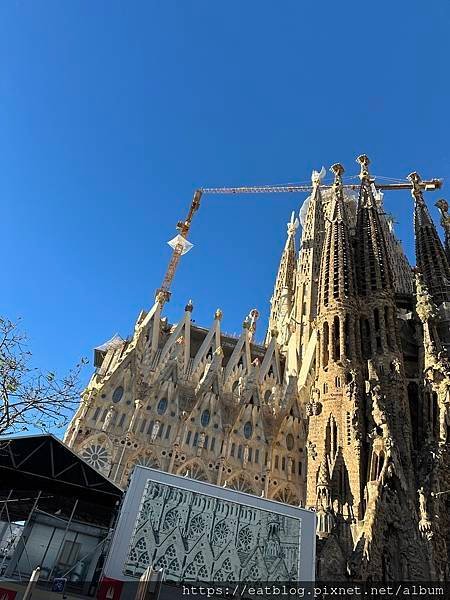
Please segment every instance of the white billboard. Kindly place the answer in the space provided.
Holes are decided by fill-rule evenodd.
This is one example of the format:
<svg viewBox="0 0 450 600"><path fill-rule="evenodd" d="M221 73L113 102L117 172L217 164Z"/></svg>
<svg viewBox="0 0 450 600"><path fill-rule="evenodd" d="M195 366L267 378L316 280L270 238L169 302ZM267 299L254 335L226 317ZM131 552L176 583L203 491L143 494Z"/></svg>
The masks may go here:
<svg viewBox="0 0 450 600"><path fill-rule="evenodd" d="M121 511L104 572L107 579L118 581L137 581L149 566L164 570L164 581L185 582L289 582L314 580L315 546L315 512L203 482L139 466L134 471Z"/></svg>

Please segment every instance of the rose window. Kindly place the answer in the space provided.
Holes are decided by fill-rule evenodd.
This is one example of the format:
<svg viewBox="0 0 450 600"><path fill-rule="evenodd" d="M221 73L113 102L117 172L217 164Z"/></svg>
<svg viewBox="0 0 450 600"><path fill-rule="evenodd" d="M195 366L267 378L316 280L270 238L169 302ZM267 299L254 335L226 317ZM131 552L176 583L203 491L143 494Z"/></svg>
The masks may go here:
<svg viewBox="0 0 450 600"><path fill-rule="evenodd" d="M273 499L290 505L299 506L299 498L288 488L284 488L276 494Z"/></svg>
<svg viewBox="0 0 450 600"><path fill-rule="evenodd" d="M90 465L94 468L100 471L105 471L109 465L109 455L108 450L104 447L98 444L92 444L83 450L81 455L84 460Z"/></svg>
<svg viewBox="0 0 450 600"><path fill-rule="evenodd" d="M159 465L157 461L154 457L150 456L141 456L136 460L136 465L142 466L155 469L160 469Z"/></svg>
<svg viewBox="0 0 450 600"><path fill-rule="evenodd" d="M190 465L185 466L180 474L185 475L189 477L200 481L209 482L209 480L206 474L202 468L197 464L195 463Z"/></svg>
<svg viewBox="0 0 450 600"><path fill-rule="evenodd" d="M244 478L238 478L231 482L228 486L231 489L251 494L255 494L255 491Z"/></svg>

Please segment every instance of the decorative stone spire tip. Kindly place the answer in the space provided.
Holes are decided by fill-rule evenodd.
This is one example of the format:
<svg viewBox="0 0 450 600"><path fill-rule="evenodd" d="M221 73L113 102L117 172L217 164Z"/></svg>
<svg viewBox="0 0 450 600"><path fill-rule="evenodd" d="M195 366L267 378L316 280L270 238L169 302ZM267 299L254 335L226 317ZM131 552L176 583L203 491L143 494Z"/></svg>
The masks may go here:
<svg viewBox="0 0 450 600"><path fill-rule="evenodd" d="M345 170L341 163L335 163L330 167L330 171L334 173L336 177L337 176L342 176L342 175L345 171Z"/></svg>
<svg viewBox="0 0 450 600"><path fill-rule="evenodd" d="M443 217L444 216L448 216L447 213L448 213L449 207L448 202L444 199L439 199L435 204L435 205L440 211Z"/></svg>
<svg viewBox="0 0 450 600"><path fill-rule="evenodd" d="M335 188L341 188L342 186L342 176L345 171L344 167L339 163L335 163L330 167L330 171L334 174L334 184Z"/></svg>
<svg viewBox="0 0 450 600"><path fill-rule="evenodd" d="M417 200L423 199L422 198L420 184L422 180L419 174L415 171L411 173L410 173L407 178L412 184L411 195Z"/></svg>
<svg viewBox="0 0 450 600"><path fill-rule="evenodd" d="M361 181L367 180L369 179L370 181L370 177L369 168L370 160L366 154L362 154L357 157L356 162L360 164L360 172L359 176Z"/></svg>
<svg viewBox="0 0 450 600"><path fill-rule="evenodd" d="M299 222L297 218L295 218L295 211L292 211L291 216L291 218L287 225L287 233L289 237L291 237L295 234L297 229L299 225Z"/></svg>

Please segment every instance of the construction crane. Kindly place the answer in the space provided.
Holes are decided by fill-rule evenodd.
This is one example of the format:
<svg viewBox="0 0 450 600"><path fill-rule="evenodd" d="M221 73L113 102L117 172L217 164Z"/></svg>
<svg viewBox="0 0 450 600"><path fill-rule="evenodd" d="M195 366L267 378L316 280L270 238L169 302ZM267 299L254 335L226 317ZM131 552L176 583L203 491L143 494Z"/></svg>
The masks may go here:
<svg viewBox="0 0 450 600"><path fill-rule="evenodd" d="M197 189L194 194L186 219L177 223L176 228L179 233L176 237L172 255L161 286L156 292L156 298L162 303L170 300L170 287L172 282L180 259L182 255L186 250L186 242L194 214L199 209L202 193L202 189Z"/></svg>
<svg viewBox="0 0 450 600"><path fill-rule="evenodd" d="M306 192L312 192L314 185L303 185L289 184L287 185L232 187L200 188L195 191L186 219L178 222L176 227L179 233L170 243L173 250L161 287L156 290L156 297L161 304L170 300L170 288L181 257L191 247L187 240L194 215L199 208L202 195L233 194L287 193ZM381 191L392 190L412 190L412 183L403 182L397 183L381 183L373 182L376 189ZM436 179L420 181L420 187L425 191L433 191L442 188L442 180ZM359 190L360 184L344 184L342 188L352 191ZM330 189L333 185L321 185L321 189Z"/></svg>

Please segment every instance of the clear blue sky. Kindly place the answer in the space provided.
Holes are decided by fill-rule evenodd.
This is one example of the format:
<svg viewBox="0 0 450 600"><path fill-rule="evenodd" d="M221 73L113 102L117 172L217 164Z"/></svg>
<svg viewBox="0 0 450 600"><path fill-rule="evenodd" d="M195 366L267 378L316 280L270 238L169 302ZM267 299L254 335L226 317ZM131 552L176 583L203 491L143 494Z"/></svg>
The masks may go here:
<svg viewBox="0 0 450 600"><path fill-rule="evenodd" d="M349 175L357 174L356 156L365 151L372 159L373 174L402 178L415 168L425 177L450 177L449 64L450 4L443 2L322 2L235 0L58 1L0 2L0 192L2 239L2 283L0 312L12 318L22 317L38 365L62 372L116 332L129 335L139 310L150 306L171 254L166 241L175 235L175 222L184 216L195 187L308 181L312 169L342 161ZM177 321L188 298L194 299L196 322L209 326L216 306L224 309L223 329L238 332L243 318L255 305L265 318L290 210L297 209L304 196L206 197L192 228L193 251L183 259L166 313ZM397 229L412 259L412 205L407 193L386 201L401 223Z"/></svg>

